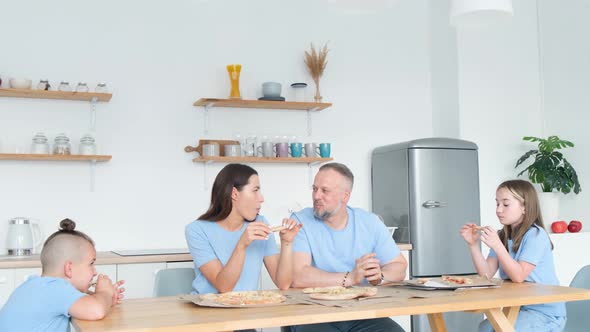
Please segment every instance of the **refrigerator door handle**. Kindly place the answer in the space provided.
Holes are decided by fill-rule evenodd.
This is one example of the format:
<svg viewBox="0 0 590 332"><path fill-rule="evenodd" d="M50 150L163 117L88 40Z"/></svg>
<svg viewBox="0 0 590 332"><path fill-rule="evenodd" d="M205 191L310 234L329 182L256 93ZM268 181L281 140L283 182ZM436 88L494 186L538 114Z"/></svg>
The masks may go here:
<svg viewBox="0 0 590 332"><path fill-rule="evenodd" d="M423 207L428 209L444 207L445 207L449 205L445 202L442 202L430 200L426 201L422 204Z"/></svg>

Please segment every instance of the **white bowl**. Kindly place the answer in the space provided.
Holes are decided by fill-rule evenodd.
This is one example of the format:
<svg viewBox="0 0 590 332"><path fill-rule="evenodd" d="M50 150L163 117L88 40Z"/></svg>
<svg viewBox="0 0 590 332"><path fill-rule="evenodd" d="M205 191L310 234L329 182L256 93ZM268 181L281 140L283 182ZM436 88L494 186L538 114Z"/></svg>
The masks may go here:
<svg viewBox="0 0 590 332"><path fill-rule="evenodd" d="M281 84L277 82L265 82L262 84L262 88L263 96L266 97L280 97L281 91Z"/></svg>
<svg viewBox="0 0 590 332"><path fill-rule="evenodd" d="M19 89L30 89L32 85L32 83L31 79L19 79L13 78L9 81L11 89L12 88Z"/></svg>

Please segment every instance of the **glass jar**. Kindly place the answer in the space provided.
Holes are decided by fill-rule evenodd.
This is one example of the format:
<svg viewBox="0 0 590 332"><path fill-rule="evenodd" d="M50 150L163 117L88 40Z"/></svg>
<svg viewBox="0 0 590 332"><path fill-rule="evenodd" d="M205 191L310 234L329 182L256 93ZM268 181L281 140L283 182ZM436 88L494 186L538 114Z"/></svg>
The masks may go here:
<svg viewBox="0 0 590 332"><path fill-rule="evenodd" d="M95 92L98 93L108 93L108 91L107 86L105 82L101 82L99 83L98 83L95 89Z"/></svg>
<svg viewBox="0 0 590 332"><path fill-rule="evenodd" d="M96 147L95 140L91 135L87 134L80 139L79 152L80 155L96 155L97 151Z"/></svg>
<svg viewBox="0 0 590 332"><path fill-rule="evenodd" d="M71 153L71 148L70 139L64 134L59 134L55 137L54 141L53 154L60 155L70 155Z"/></svg>
<svg viewBox="0 0 590 332"><path fill-rule="evenodd" d="M86 83L84 82L79 82L76 88L76 92L89 92L89 89Z"/></svg>
<svg viewBox="0 0 590 332"><path fill-rule="evenodd" d="M49 154L50 152L49 143L48 145L48 140L45 134L41 132L37 132L39 133L36 133L32 140L31 150L31 154Z"/></svg>
<svg viewBox="0 0 590 332"><path fill-rule="evenodd" d="M48 81L49 80L40 80L40 81L37 86L37 89L40 90L48 90L50 89L50 85Z"/></svg>
<svg viewBox="0 0 590 332"><path fill-rule="evenodd" d="M59 86L57 90L67 92L72 91L70 86L69 83L70 82L62 81Z"/></svg>

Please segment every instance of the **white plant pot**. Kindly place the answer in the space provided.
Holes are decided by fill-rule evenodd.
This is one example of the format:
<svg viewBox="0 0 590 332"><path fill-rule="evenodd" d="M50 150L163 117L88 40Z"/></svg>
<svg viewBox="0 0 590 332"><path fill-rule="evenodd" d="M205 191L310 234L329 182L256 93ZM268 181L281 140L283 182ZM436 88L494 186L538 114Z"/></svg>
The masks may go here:
<svg viewBox="0 0 590 332"><path fill-rule="evenodd" d="M549 225L553 222L559 220L559 198L561 193L557 192L538 192L539 197L540 205L543 220L546 226Z"/></svg>

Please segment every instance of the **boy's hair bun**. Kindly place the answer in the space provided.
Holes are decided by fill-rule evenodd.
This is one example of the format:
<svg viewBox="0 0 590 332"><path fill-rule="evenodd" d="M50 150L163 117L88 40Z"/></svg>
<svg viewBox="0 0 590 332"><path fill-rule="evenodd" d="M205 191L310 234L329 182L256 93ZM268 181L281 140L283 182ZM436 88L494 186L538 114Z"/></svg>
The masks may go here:
<svg viewBox="0 0 590 332"><path fill-rule="evenodd" d="M63 219L60 223L60 230L63 231L70 232L74 230L76 226L76 223L73 221L67 218L65 219Z"/></svg>

